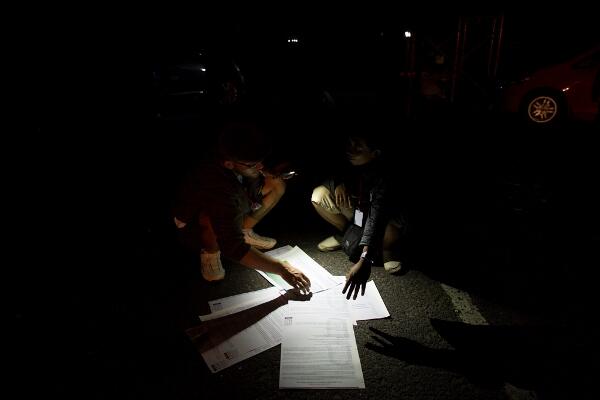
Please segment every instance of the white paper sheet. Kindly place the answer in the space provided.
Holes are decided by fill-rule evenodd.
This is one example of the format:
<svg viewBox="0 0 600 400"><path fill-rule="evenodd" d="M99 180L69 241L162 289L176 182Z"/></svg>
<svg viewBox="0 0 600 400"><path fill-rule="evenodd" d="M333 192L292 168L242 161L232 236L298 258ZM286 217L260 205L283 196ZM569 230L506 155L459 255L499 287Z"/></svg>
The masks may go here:
<svg viewBox="0 0 600 400"><path fill-rule="evenodd" d="M249 327L241 331L209 350L202 353L203 358L212 372L216 373L228 367L271 348L281 343L284 310L288 305L278 308ZM271 288L259 291L217 300L214 302L232 304L232 306L200 317L202 321L213 319L236 313L270 301L280 296L278 288Z"/></svg>
<svg viewBox="0 0 600 400"><path fill-rule="evenodd" d="M212 314L222 310L241 306L250 301L255 301L258 299L263 297L271 299L278 293L280 293L281 289L274 287L270 287L265 289L244 293L223 298L209 301L209 307ZM201 320L204 316L200 316Z"/></svg>
<svg viewBox="0 0 600 400"><path fill-rule="evenodd" d="M289 301L285 316L310 315L318 314L319 315L329 315L334 317L348 319L352 320L351 308L349 303L344 296L342 296L338 290L332 289L313 294L310 301Z"/></svg>
<svg viewBox="0 0 600 400"><path fill-rule="evenodd" d="M303 272L311 280L311 292L315 293L335 287L338 283L331 274L309 256L301 249L297 246L288 250L286 245L286 252L280 248L265 253L281 261L286 261L296 268ZM261 271L257 271L271 283L275 286L285 290L293 289L290 285L278 275Z"/></svg>
<svg viewBox="0 0 600 400"><path fill-rule="evenodd" d="M281 343L285 334L284 321L304 327L297 332L294 328L289 334L290 342L282 346L282 359L280 375L280 387L309 388L364 388L364 381L352 328L348 330L346 326L356 320L383 318L390 315L373 281L368 281L365 296L358 296L356 300L347 300L341 292L346 277L341 276L333 277L300 249L287 246L275 250L275 255L296 261L294 265L300 269L300 265L308 264L307 270L315 269L319 288L331 285L329 290L313 290L311 301L290 301L288 305L280 307L253 325L243 330L211 349L202 353L203 357L213 374ZM281 295L282 288L276 286L269 288L210 301L211 314L199 317L204 321L236 313L270 301ZM307 352L300 351L303 346ZM284 346L287 350L284 358Z"/></svg>
<svg viewBox="0 0 600 400"><path fill-rule="evenodd" d="M277 258L286 253L292 250L293 250L293 246L288 245L273 249L267 252L264 253L272 257Z"/></svg>
<svg viewBox="0 0 600 400"><path fill-rule="evenodd" d="M280 375L279 388L364 388L365 386L354 334L350 319L334 317L330 314L317 314L292 312L286 314L283 331L283 338L281 352Z"/></svg>
<svg viewBox="0 0 600 400"><path fill-rule="evenodd" d="M352 317L355 321L377 319L389 317L390 315L373 280L367 282L364 297L359 294L355 300L346 300L349 304ZM345 276L336 276L335 279L339 282L345 283ZM345 294L341 294L341 290L343 290L343 286L341 286L339 295L345 299Z"/></svg>

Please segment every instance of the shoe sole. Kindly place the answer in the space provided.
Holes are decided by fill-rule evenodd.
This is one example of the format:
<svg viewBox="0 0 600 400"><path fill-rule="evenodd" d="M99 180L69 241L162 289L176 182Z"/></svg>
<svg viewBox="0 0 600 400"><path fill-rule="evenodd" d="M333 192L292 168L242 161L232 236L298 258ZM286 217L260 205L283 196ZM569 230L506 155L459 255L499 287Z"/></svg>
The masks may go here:
<svg viewBox="0 0 600 400"><path fill-rule="evenodd" d="M251 246L259 250L269 250L275 247L276 243L271 246L266 246L252 245L251 243Z"/></svg>
<svg viewBox="0 0 600 400"><path fill-rule="evenodd" d="M225 279L225 276L217 278L211 279L209 279L204 276L203 277L204 279L209 282L220 281Z"/></svg>
<svg viewBox="0 0 600 400"><path fill-rule="evenodd" d="M334 251L338 250L342 248L341 244L340 246L330 247L319 247L318 245L318 249L323 252L327 252Z"/></svg>
<svg viewBox="0 0 600 400"><path fill-rule="evenodd" d="M386 269L386 272L390 274L393 274L398 272L402 270L402 265L399 266L391 269Z"/></svg>

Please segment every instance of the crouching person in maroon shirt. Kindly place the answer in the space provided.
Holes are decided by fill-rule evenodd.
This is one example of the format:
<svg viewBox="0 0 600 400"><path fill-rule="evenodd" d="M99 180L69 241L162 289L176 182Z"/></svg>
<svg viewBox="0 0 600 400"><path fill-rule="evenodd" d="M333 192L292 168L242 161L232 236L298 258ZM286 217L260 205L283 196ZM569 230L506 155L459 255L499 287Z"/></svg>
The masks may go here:
<svg viewBox="0 0 600 400"><path fill-rule="evenodd" d="M303 273L288 263L279 261L261 252L274 247L276 243L275 239L259 235L253 230L256 225L279 201L285 192L285 181L279 177L264 171L263 160L270 151L270 145L263 132L253 123L229 123L221 130L218 140L217 151L194 170L185 181L174 204L173 220L184 243L200 253L202 276L209 281L223 280L226 274L221 262L221 255L250 268L278 274L295 288L308 292L310 288L310 281Z"/></svg>

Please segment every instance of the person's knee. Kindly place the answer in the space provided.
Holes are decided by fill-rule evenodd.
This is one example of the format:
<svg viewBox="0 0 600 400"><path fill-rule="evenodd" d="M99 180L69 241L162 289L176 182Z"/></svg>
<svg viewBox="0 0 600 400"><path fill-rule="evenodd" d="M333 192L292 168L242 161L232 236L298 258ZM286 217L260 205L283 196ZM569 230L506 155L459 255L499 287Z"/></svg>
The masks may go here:
<svg viewBox="0 0 600 400"><path fill-rule="evenodd" d="M216 236L214 232L211 220L209 216L207 215L200 215L198 219L199 228L203 235Z"/></svg>
<svg viewBox="0 0 600 400"><path fill-rule="evenodd" d="M278 197L282 197L285 193L286 189L286 184L284 180L282 179L277 179L273 181L273 192L275 192Z"/></svg>
<svg viewBox="0 0 600 400"><path fill-rule="evenodd" d="M323 202L317 202L313 200L311 200L311 202L314 208L318 213L322 215L327 214L333 215L335 214L332 210L332 209L324 205Z"/></svg>
<svg viewBox="0 0 600 400"><path fill-rule="evenodd" d="M330 192L328 188L323 185L316 187L313 191L311 197L311 202L316 205L322 206L323 202L323 200L329 196L330 196Z"/></svg>
<svg viewBox="0 0 600 400"><path fill-rule="evenodd" d="M396 224L390 221L386 226L386 227L383 239L384 248L386 249L390 248L394 246L399 242L401 235L401 227Z"/></svg>
<svg viewBox="0 0 600 400"><path fill-rule="evenodd" d="M275 179L269 177L265 179L265 183L262 189L262 195L265 196L272 195L278 198L282 197L285 193L286 189L286 182L282 179Z"/></svg>

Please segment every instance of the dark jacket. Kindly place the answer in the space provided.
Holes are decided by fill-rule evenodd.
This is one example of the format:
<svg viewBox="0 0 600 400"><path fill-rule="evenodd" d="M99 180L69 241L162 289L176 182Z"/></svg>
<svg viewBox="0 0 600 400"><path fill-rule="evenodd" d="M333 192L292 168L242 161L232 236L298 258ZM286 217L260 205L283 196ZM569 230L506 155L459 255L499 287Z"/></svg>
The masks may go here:
<svg viewBox="0 0 600 400"><path fill-rule="evenodd" d="M359 245L364 246L381 245L388 222L393 219L398 220L402 219L400 202L398 190L395 186L384 159L380 157L363 166L349 166L342 174L338 181L339 183L343 182L351 196L356 199L356 205L365 215L363 234Z"/></svg>

